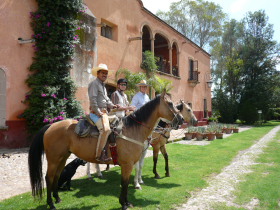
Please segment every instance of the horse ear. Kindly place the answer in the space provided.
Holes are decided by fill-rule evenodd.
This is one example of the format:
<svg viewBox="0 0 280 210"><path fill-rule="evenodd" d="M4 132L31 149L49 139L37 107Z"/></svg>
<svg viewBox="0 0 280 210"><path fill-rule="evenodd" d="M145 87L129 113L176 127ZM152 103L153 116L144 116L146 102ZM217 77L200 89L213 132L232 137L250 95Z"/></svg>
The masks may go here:
<svg viewBox="0 0 280 210"><path fill-rule="evenodd" d="M185 102L181 99L180 98L180 103L184 103Z"/></svg>

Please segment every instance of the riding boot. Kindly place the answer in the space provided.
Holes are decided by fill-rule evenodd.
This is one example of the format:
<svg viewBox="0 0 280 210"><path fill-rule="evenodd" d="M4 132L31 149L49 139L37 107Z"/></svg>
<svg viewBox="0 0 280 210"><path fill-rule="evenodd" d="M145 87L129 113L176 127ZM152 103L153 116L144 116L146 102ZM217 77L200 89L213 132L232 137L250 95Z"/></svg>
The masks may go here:
<svg viewBox="0 0 280 210"><path fill-rule="evenodd" d="M112 159L111 157L107 157L106 152L106 150L104 149L101 154L101 156L96 158L97 161L101 163L107 163L113 160Z"/></svg>
<svg viewBox="0 0 280 210"><path fill-rule="evenodd" d="M100 133L97 144L96 151L96 160L99 162L106 163L111 161L112 159L113 158L108 158L106 155L106 153L104 149L105 146L107 141L108 136L111 132L110 130L106 132L100 132ZM100 157L99 155L100 153Z"/></svg>

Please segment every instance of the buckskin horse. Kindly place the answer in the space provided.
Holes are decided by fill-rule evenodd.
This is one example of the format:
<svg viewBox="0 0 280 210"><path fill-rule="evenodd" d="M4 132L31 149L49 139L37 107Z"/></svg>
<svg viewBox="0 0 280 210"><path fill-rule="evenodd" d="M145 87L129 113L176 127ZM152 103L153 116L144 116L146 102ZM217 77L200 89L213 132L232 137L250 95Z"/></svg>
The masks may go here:
<svg viewBox="0 0 280 210"><path fill-rule="evenodd" d="M160 121L157 128L152 134L152 138L150 142L153 148L153 172L154 174L156 179L159 179L160 177L156 169L158 158L159 150L162 154L165 160L165 176L168 177L170 176L169 169L168 158L168 154L166 148L166 144L170 136L170 132L172 128L169 124L163 121ZM185 121L186 122L192 125L196 125L198 121L189 105L187 104L182 100L180 100L180 103L175 107L179 110L183 117ZM134 185L136 189L141 189L141 185L139 185L144 183L142 179L142 171L144 164L144 160L147 151L145 150L142 154L140 159L135 165L135 170Z"/></svg>
<svg viewBox="0 0 280 210"><path fill-rule="evenodd" d="M32 193L34 197L42 198L43 190L42 163L43 152L45 152L47 163L47 171L45 179L47 188L47 203L51 210L56 210L52 199L52 195L55 199L58 204L61 200L59 196L57 187L59 176L65 165L67 159L72 152L78 157L88 162L96 163L95 156L97 138L90 137L86 138L81 138L76 135L74 131L77 121L72 119L68 119L44 126L36 135L30 147L28 159L29 171ZM134 165L140 158L143 148L143 143L152 132L154 127L158 122L161 117L175 123L183 124L183 118L172 102L169 96L165 92L159 95L136 111L123 119L122 135L116 138L117 146L118 159L121 169L121 192L119 198L119 202L124 210L132 206L128 200L128 191L129 179Z"/></svg>

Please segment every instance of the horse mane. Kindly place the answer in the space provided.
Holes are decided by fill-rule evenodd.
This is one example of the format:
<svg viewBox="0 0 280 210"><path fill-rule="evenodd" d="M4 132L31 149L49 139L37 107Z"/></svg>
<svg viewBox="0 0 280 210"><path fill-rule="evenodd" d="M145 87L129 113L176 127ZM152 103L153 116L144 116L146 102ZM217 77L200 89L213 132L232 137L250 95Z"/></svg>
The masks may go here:
<svg viewBox="0 0 280 210"><path fill-rule="evenodd" d="M154 110L160 103L160 95L157 95L155 98L148 102L128 116L124 117L123 120L124 126L128 127L133 126L137 126L142 125L137 122L145 123L147 121Z"/></svg>

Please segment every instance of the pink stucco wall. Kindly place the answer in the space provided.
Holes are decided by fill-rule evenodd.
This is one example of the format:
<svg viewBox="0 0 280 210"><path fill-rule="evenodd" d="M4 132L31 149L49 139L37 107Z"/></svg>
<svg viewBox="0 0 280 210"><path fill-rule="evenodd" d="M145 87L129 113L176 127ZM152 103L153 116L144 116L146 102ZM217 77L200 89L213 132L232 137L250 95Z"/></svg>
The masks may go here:
<svg viewBox="0 0 280 210"><path fill-rule="evenodd" d="M0 147L14 147L12 148L27 146L27 136L24 121L17 118L18 115L22 113L26 106L20 102L24 100L25 95L28 90L27 86L25 85L25 81L28 75L28 67L31 66L33 53L32 44L19 45L18 38L29 39L33 33L30 24L29 11L35 11L37 7L35 0L23 0L19 1L15 0L4 0L0 2L0 55L0 68L4 70L6 77L6 124L8 128L5 130L0 130Z"/></svg>
<svg viewBox="0 0 280 210"><path fill-rule="evenodd" d="M146 25L151 29L153 37L154 37L156 33L159 33L168 39L170 46L175 42L177 43L179 50L179 69L180 79L170 75L161 75L165 78L172 81L173 85L172 94L174 102L182 99L192 103L193 109L196 111L202 111L204 107L203 100L207 98L207 108L210 112L211 108L211 91L207 86L206 82L209 80L210 72L210 56L193 43L189 42L186 43L187 39L158 19L142 7L142 2L137 0L98 0L94 1L86 0L85 3L97 18L97 23L100 23L103 19L117 25L117 40L110 40L100 35L100 26L98 29L98 63L105 63L112 69L126 68L134 72L142 71L140 67L142 60L142 44L141 40L128 42L130 37L141 37L141 31L143 26ZM189 63L189 58L199 61L199 69L200 73L199 78L200 83L191 88L188 82Z"/></svg>

